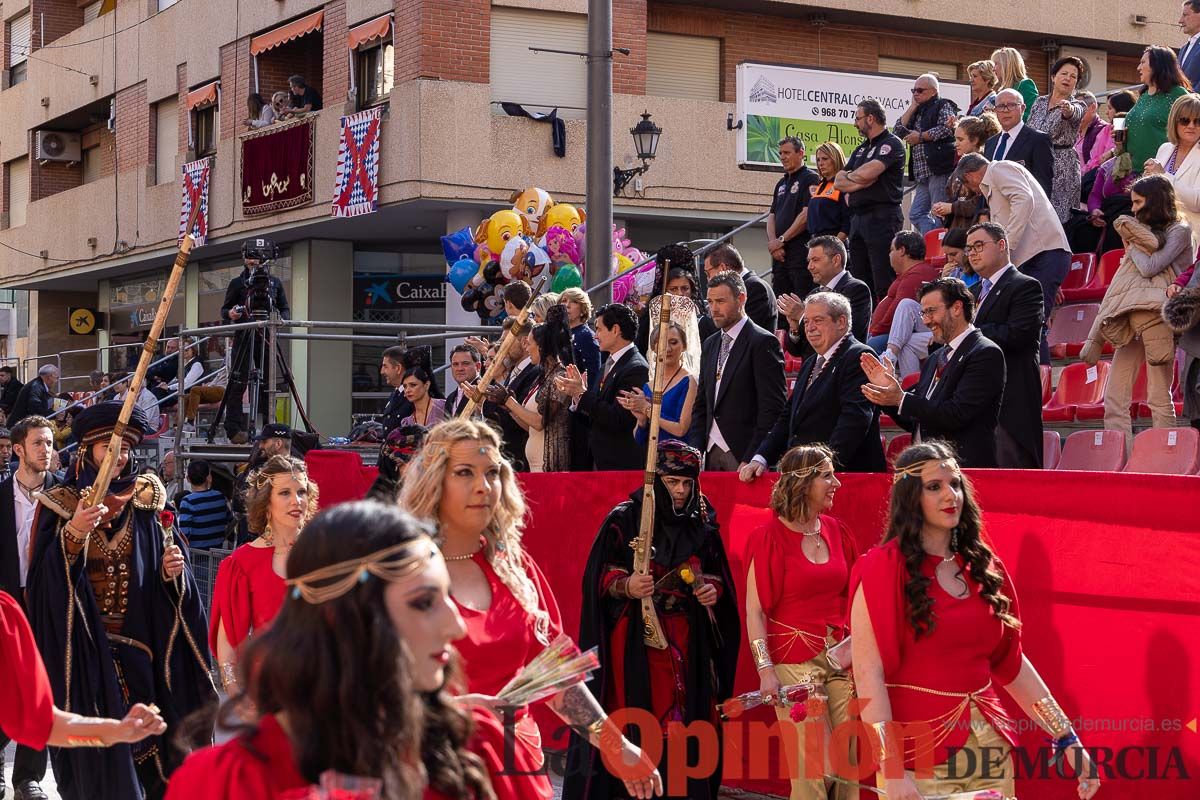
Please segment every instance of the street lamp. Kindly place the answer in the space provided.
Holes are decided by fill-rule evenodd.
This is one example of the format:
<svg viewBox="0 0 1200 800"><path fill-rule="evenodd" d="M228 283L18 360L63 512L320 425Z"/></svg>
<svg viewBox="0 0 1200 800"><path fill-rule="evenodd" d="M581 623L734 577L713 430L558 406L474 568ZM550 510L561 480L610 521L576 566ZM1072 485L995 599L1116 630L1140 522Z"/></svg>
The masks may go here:
<svg viewBox="0 0 1200 800"><path fill-rule="evenodd" d="M663 130L650 120L651 114L647 111L641 115L642 119L630 132L634 140L637 157L643 162L642 166L625 170L614 167L614 196L620 195L633 178L646 172L649 168L649 162L655 158L659 140Z"/></svg>

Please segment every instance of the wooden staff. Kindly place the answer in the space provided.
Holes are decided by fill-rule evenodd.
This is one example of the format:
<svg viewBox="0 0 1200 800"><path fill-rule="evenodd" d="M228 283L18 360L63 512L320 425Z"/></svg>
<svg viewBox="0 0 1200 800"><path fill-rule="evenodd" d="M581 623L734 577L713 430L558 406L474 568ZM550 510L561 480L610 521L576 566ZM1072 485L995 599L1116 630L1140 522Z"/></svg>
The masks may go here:
<svg viewBox="0 0 1200 800"><path fill-rule="evenodd" d="M480 395L493 383L497 372L510 350L516 342L518 329L523 328L528 318L532 304L539 295L548 277L543 275L531 293L530 298L518 314L515 322L503 336L501 340L495 357L476 388ZM478 402L474 399L470 399L459 414L458 418L466 419L473 415L478 407Z"/></svg>
<svg viewBox="0 0 1200 800"><path fill-rule="evenodd" d="M633 565L635 574L649 575L654 527L656 470L662 399L665 379L664 354L670 321L671 297L666 289L670 268L668 260L663 267L663 281L657 342L654 352L655 373L653 379L646 462L643 480L643 493L639 534L631 544L634 554ZM652 594L641 599L644 641L646 645L658 649L666 649L667 642L654 606Z"/></svg>
<svg viewBox="0 0 1200 800"><path fill-rule="evenodd" d="M200 210L200 204L196 202L192 211L166 286L135 372L132 377L120 413L109 442L108 450L99 468L97 477L84 499L87 508L99 505L106 496L121 449L123 436L143 385L145 376L152 361L159 337L164 327L178 287L183 277L190 252L196 243L191 234Z"/></svg>

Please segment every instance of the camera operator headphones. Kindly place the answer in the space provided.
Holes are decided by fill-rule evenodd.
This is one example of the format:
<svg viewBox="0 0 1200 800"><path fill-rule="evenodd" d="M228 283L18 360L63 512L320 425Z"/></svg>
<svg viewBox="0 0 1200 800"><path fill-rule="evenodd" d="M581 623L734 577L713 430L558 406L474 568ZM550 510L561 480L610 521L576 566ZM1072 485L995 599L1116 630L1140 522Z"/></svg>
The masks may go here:
<svg viewBox="0 0 1200 800"><path fill-rule="evenodd" d="M263 237L246 240L243 244L242 251L242 259L255 259L263 263L269 263L278 258L279 250L273 239Z"/></svg>

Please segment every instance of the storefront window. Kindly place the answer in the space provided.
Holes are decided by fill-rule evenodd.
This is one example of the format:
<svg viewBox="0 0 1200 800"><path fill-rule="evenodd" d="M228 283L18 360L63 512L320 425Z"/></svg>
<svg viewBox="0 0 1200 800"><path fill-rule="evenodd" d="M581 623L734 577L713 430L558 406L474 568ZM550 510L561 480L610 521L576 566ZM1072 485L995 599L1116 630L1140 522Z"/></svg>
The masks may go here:
<svg viewBox="0 0 1200 800"><path fill-rule="evenodd" d="M111 344L128 346L115 348L109 352L109 369L115 371L131 371L136 368L143 344L152 326L162 296L166 289L167 273L163 272L112 280L109 291L109 320ZM161 339L177 335L185 319L182 281L171 306Z"/></svg>

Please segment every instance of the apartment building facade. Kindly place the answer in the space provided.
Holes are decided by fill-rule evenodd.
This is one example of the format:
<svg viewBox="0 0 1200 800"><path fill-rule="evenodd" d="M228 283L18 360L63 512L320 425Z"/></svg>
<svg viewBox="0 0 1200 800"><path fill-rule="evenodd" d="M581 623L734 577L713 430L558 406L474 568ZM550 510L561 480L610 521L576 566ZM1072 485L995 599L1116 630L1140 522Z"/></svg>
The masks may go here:
<svg viewBox="0 0 1200 800"><path fill-rule="evenodd" d="M447 320L440 235L478 222L526 186L541 186L561 201L584 204L586 63L578 56L529 49L585 51L587 0L15 0L0 0L4 70L0 87L0 290L16 290L0 317L9 357L51 357L65 351L138 342L147 331L180 231L181 165L211 157L206 245L196 250L168 323L174 329L217 323L226 284L240 270L240 242L254 235L272 236L284 249L276 270L286 284L295 318L437 322ZM646 110L663 130L660 147L639 192L632 187L615 200L615 216L640 248L722 234L765 210L775 174L738 169L728 117L734 110L736 64L747 60L825 69L912 75L931 69L948 78L966 79L966 66L1003 44L1022 50L1034 81L1046 87L1048 63L1065 51L1085 54L1101 88L1135 83L1135 62L1146 44L1180 44L1175 0L1093 7L1085 19L1069 0L979 5L940 0L833 0L818 7L771 0L748 3L613 0L614 46L631 52L614 54L614 164L633 166L634 142L626 133ZM303 74L325 103L311 120L310 200L251 214L241 196L248 93L285 90L291 74ZM347 430L351 411L371 411L382 396L377 371L379 345L292 341L288 357L318 426L331 435ZM350 219L330 216L342 115L380 104L379 211ZM549 124L503 113L499 102L518 103L537 113L557 108L565 123L565 154L555 154ZM736 240L756 270L769 266L761 228L741 233ZM89 335L70 332L68 314L76 308L97 309L104 327ZM95 354L59 356L66 376L80 376L96 366ZM382 276L405 280L385 304L367 288Z"/></svg>

